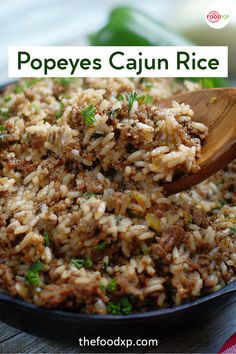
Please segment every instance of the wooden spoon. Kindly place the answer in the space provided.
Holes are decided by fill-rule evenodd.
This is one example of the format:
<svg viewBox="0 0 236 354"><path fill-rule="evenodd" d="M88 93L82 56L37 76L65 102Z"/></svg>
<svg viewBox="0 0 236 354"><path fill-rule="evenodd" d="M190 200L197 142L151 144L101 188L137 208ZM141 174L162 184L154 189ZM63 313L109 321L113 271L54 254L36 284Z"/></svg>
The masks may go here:
<svg viewBox="0 0 236 354"><path fill-rule="evenodd" d="M202 143L201 155L197 162L201 169L196 174L187 174L177 178L174 178L173 181L164 185L167 195L171 195L187 189L201 182L225 167L236 158L236 88L220 88L218 89L205 89L197 91L180 94L169 98L160 103L165 107L170 107L173 100L177 101L179 103L185 103L190 105L194 112L193 120L205 124L208 128L208 136Z"/></svg>

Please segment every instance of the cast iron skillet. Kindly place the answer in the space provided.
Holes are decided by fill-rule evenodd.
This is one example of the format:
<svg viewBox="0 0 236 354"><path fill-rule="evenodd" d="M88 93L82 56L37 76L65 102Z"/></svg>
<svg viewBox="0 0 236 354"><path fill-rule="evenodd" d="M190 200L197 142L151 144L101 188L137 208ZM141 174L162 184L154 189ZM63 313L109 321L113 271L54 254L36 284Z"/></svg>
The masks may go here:
<svg viewBox="0 0 236 354"><path fill-rule="evenodd" d="M210 316L214 316L214 311L224 303L226 295L233 295L236 290L236 279L218 291L214 292L190 302L179 306L160 309L143 313L133 314L128 316L118 315L100 315L82 314L77 311L46 309L35 306L20 299L14 298L4 293L0 293L0 319L10 325L19 329L35 335L51 339L77 341L79 337L95 338L98 336L110 338L120 336L126 338L145 338L150 337L154 338L159 336L164 332L170 333L184 327L189 325L192 321L203 320ZM4 90L6 85L0 87L0 91Z"/></svg>
<svg viewBox="0 0 236 354"><path fill-rule="evenodd" d="M20 299L14 298L4 293L0 293L0 320L12 326L29 333L50 339L76 341L84 336L88 338L95 338L98 336L111 338L119 336L125 338L153 338L162 336L166 331L169 335L174 331L182 329L196 321L204 321L213 316L217 307L223 305L226 295L232 295L236 290L236 280L235 280L220 290L182 305L170 308L165 308L144 313L132 314L128 316L120 315L102 315L82 314L76 311L57 310L40 308L32 304L26 302Z"/></svg>

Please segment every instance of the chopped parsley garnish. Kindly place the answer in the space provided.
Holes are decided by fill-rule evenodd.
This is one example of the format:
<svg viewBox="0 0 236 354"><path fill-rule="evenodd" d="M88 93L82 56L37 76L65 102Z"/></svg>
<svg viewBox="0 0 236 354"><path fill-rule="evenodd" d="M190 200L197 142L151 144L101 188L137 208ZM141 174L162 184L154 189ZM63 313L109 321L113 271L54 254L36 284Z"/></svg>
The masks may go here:
<svg viewBox="0 0 236 354"><path fill-rule="evenodd" d="M32 266L30 270L30 271L37 272L41 271L43 268L43 264L42 262L38 260L38 261L35 262Z"/></svg>
<svg viewBox="0 0 236 354"><path fill-rule="evenodd" d="M106 287L105 284L101 283L100 282L100 286L99 284L100 289L104 291L105 289L106 291Z"/></svg>
<svg viewBox="0 0 236 354"><path fill-rule="evenodd" d="M230 232L232 235L236 234L236 227L230 227Z"/></svg>
<svg viewBox="0 0 236 354"><path fill-rule="evenodd" d="M106 291L113 292L115 291L117 287L117 283L115 279L111 280L108 284L106 288L108 290Z"/></svg>
<svg viewBox="0 0 236 354"><path fill-rule="evenodd" d="M149 90L153 87L153 84L149 81L145 80L143 81L146 89Z"/></svg>
<svg viewBox="0 0 236 354"><path fill-rule="evenodd" d="M8 119L9 115L9 109L4 107L1 107L0 110L0 117L4 119Z"/></svg>
<svg viewBox="0 0 236 354"><path fill-rule="evenodd" d="M124 101L125 100L125 96L126 95L122 94L118 96L117 99L119 101Z"/></svg>
<svg viewBox="0 0 236 354"><path fill-rule="evenodd" d="M40 286L42 285L42 282L40 278L39 273L43 268L43 264L42 262L38 260L33 264L28 272L25 277L25 280L29 285Z"/></svg>
<svg viewBox="0 0 236 354"><path fill-rule="evenodd" d="M57 79L56 82L61 85L66 87L67 86L71 85L69 84L75 79L73 78L60 78L62 79Z"/></svg>
<svg viewBox="0 0 236 354"><path fill-rule="evenodd" d="M107 312L111 314L118 315L128 315L132 313L132 306L129 301L127 297L125 297L123 298L117 302L109 302L107 305Z"/></svg>
<svg viewBox="0 0 236 354"><path fill-rule="evenodd" d="M96 196L96 194L92 192L86 192L81 196L84 198L88 199L94 196Z"/></svg>
<svg viewBox="0 0 236 354"><path fill-rule="evenodd" d="M56 119L62 118L61 117L63 113L62 111L58 111L54 113L56 114L55 115Z"/></svg>
<svg viewBox="0 0 236 354"><path fill-rule="evenodd" d="M34 86L35 84L43 80L43 78L32 78L34 79L30 79L26 81L25 80L25 84L27 88Z"/></svg>
<svg viewBox="0 0 236 354"><path fill-rule="evenodd" d="M60 102L60 111L55 112L55 116L57 120L58 119L62 117L61 116L63 115L64 106L64 103L62 102Z"/></svg>
<svg viewBox="0 0 236 354"><path fill-rule="evenodd" d="M91 105L87 107L82 110L82 113L81 113L84 119L86 126L90 126L91 125L96 121L95 116L95 107L92 105Z"/></svg>
<svg viewBox="0 0 236 354"><path fill-rule="evenodd" d="M128 104L128 110L130 111L132 108L135 101L137 101L141 104L145 104L149 105L153 103L153 97L149 95L138 95L137 92L133 91L135 92L127 93L125 97L125 94L118 97L117 99L120 100L120 101L125 99L126 98L127 98Z"/></svg>
<svg viewBox="0 0 236 354"><path fill-rule="evenodd" d="M24 91L23 87L22 87L18 85L15 87L14 93L19 94L23 92L24 92Z"/></svg>
<svg viewBox="0 0 236 354"><path fill-rule="evenodd" d="M107 305L107 312L111 314L117 315L121 315L122 314L121 311L120 305L119 303L109 302Z"/></svg>
<svg viewBox="0 0 236 354"><path fill-rule="evenodd" d="M6 128L2 125L0 125L0 132L3 132L5 129Z"/></svg>
<svg viewBox="0 0 236 354"><path fill-rule="evenodd" d="M44 236L43 234L44 240L44 245L47 247L51 246L50 245L50 241L48 232L44 232Z"/></svg>
<svg viewBox="0 0 236 354"><path fill-rule="evenodd" d="M142 253L145 255L150 253L150 248L148 247L143 247L142 249Z"/></svg>
<svg viewBox="0 0 236 354"><path fill-rule="evenodd" d="M63 95L59 97L60 100L65 99L69 100L71 97L70 95Z"/></svg>
<svg viewBox="0 0 236 354"><path fill-rule="evenodd" d="M138 96L137 92L131 92L133 93L129 93L127 94L128 106L129 111L131 110L134 103Z"/></svg>
<svg viewBox="0 0 236 354"><path fill-rule="evenodd" d="M102 240L103 241L98 241L100 242L96 245L95 249L99 251L101 251L105 249L107 245L107 243L106 242Z"/></svg>
<svg viewBox="0 0 236 354"><path fill-rule="evenodd" d="M77 259L73 258L72 260L71 258L70 264L74 266L79 269L83 267L86 268L91 268L93 265L93 260L92 262L91 258L85 258L87 259L80 258L82 259Z"/></svg>
<svg viewBox="0 0 236 354"><path fill-rule="evenodd" d="M37 103L32 103L32 106L37 114L38 113L40 112L40 105Z"/></svg>
<svg viewBox="0 0 236 354"><path fill-rule="evenodd" d="M131 314L132 312L132 308L133 308L129 301L127 297L123 298L120 301L121 310L122 314L127 315Z"/></svg>
<svg viewBox="0 0 236 354"><path fill-rule="evenodd" d="M149 105L153 103L153 97L149 95L142 95L137 97L137 101L141 104L145 104Z"/></svg>
<svg viewBox="0 0 236 354"><path fill-rule="evenodd" d="M4 102L7 103L13 98L11 96L7 96L4 98Z"/></svg>

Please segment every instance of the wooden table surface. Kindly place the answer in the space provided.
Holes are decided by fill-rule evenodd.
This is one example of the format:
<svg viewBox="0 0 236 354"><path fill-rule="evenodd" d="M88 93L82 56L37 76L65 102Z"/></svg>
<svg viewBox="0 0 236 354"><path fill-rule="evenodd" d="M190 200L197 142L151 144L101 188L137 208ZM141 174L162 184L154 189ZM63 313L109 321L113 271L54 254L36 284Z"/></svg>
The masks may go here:
<svg viewBox="0 0 236 354"><path fill-rule="evenodd" d="M192 327L184 331L166 338L159 341L159 345L155 348L145 347L140 350L141 353L216 353L227 339L236 332L236 296L221 300L225 302L221 308L216 307L215 311L208 320L201 323L196 324ZM106 352L101 346L101 349L85 348L81 348L76 344L71 344L52 341L36 337L25 333L0 322L0 353L77 353ZM109 352L135 352L131 348L127 351L122 347L116 347Z"/></svg>

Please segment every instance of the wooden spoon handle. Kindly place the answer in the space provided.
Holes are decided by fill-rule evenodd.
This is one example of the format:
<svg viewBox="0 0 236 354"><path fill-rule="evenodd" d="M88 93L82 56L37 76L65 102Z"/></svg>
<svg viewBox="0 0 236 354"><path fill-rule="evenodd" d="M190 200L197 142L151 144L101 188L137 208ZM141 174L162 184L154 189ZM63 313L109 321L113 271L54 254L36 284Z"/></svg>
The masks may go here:
<svg viewBox="0 0 236 354"><path fill-rule="evenodd" d="M195 113L193 119L193 120L207 125L209 130L207 138L203 141L201 153L201 156L198 161L201 170L195 174L185 175L169 183L165 184L164 188L167 194L169 195L177 193L201 182L226 166L236 158L236 89L232 88L226 89L215 89L201 90L197 92L193 92L181 94L164 101L163 103L166 107L171 106L171 102L175 100L179 103L185 103L189 104Z"/></svg>

